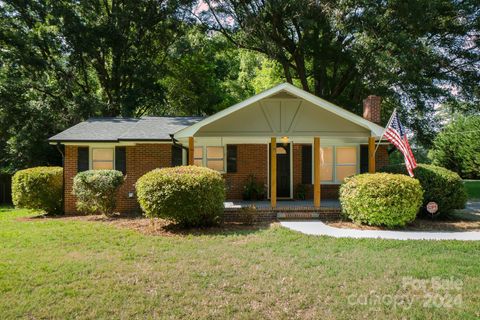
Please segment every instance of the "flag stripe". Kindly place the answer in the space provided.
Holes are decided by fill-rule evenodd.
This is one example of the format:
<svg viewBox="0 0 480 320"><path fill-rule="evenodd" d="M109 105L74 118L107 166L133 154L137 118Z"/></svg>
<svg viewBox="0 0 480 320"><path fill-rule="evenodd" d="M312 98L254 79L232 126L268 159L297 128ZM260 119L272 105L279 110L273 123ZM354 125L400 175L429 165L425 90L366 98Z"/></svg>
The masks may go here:
<svg viewBox="0 0 480 320"><path fill-rule="evenodd" d="M398 118L396 111L394 111L389 122L388 126L385 130L384 135L388 141L389 141L404 155L404 159L407 170L410 176L414 176L413 170L416 168L417 164L414 157L406 135L403 127Z"/></svg>

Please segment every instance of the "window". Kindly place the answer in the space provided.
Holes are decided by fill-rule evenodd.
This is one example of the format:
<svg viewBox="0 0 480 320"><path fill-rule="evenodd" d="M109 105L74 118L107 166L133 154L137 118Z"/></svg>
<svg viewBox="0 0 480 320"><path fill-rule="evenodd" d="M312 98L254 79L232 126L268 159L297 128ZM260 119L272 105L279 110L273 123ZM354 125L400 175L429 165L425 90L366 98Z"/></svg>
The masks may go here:
<svg viewBox="0 0 480 320"><path fill-rule="evenodd" d="M207 162L206 166L211 169L219 171L224 171L224 148L220 146L221 147L214 146L210 146L206 148L207 150Z"/></svg>
<svg viewBox="0 0 480 320"><path fill-rule="evenodd" d="M320 148L320 162L321 166L320 173L321 181L327 181L332 182L333 180L333 147L324 147Z"/></svg>
<svg viewBox="0 0 480 320"><path fill-rule="evenodd" d="M357 174L358 157L357 153L358 149L356 146L346 147L325 146L320 148L320 174L322 183L342 183L345 178L352 175Z"/></svg>
<svg viewBox="0 0 480 320"><path fill-rule="evenodd" d="M114 149L112 148L96 148L92 150L92 169L95 170L110 169L114 169Z"/></svg>
<svg viewBox="0 0 480 320"><path fill-rule="evenodd" d="M341 183L347 177L356 174L357 170L357 147L336 147L336 180Z"/></svg>
<svg viewBox="0 0 480 320"><path fill-rule="evenodd" d="M198 166L202 166L203 164L203 147L195 147L194 150L194 165Z"/></svg>

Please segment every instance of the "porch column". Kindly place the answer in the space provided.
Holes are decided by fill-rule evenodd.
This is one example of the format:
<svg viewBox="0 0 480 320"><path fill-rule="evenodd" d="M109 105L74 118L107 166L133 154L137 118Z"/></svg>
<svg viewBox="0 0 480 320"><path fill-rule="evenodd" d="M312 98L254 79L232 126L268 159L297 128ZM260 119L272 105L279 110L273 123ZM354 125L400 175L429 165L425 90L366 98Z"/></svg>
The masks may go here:
<svg viewBox="0 0 480 320"><path fill-rule="evenodd" d="M270 152L270 182L271 180L270 187L270 192L271 206L272 208L276 208L277 198L277 166L276 145L276 139L275 137L271 137Z"/></svg>
<svg viewBox="0 0 480 320"><path fill-rule="evenodd" d="M320 208L321 189L320 188L320 137L314 137L314 155L313 153L314 159L314 207L316 208Z"/></svg>
<svg viewBox="0 0 480 320"><path fill-rule="evenodd" d="M194 165L194 139L193 137L189 137L188 144L189 142L188 149L188 165Z"/></svg>
<svg viewBox="0 0 480 320"><path fill-rule="evenodd" d="M369 170L369 173L375 173L376 169L375 158L375 138L373 137L369 137L368 142L368 146L369 162L368 160L369 166L368 165Z"/></svg>

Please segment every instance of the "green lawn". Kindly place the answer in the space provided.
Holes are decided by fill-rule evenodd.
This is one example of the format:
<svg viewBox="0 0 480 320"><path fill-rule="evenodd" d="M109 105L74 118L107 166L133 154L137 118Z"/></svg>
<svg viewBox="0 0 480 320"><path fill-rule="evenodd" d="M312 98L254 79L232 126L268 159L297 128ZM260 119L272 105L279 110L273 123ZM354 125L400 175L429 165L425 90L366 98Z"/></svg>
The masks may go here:
<svg viewBox="0 0 480 320"><path fill-rule="evenodd" d="M442 319L461 318L472 319L480 317L480 242L440 241L436 242L338 239L302 235L276 226L262 230L210 235L193 235L169 237L144 235L134 231L114 227L104 223L55 219L21 221L17 218L34 214L28 211L0 208L0 318L57 319L142 319L149 318L274 319L393 318ZM455 279L463 283L460 289L440 291L429 288L425 292L418 288L402 287L403 277L411 277L418 281L436 279ZM406 297L415 298L410 309L391 305L388 299L374 301L378 297ZM445 297L454 305L439 307L428 303L440 298ZM434 300L429 301L428 293L434 294Z"/></svg>
<svg viewBox="0 0 480 320"><path fill-rule="evenodd" d="M464 180L464 185L466 190L468 194L469 199L480 199L480 180Z"/></svg>

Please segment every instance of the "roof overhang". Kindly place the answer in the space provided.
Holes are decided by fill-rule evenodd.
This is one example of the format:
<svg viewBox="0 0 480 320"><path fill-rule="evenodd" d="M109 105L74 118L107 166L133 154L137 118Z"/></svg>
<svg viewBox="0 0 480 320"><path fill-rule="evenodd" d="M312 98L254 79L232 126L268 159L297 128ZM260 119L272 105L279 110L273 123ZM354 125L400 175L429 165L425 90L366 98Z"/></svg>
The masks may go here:
<svg viewBox="0 0 480 320"><path fill-rule="evenodd" d="M263 99L268 98L280 92L286 92L297 97L305 100L321 108L349 121L370 131L372 136L377 138L381 136L384 130L384 128L355 114L344 109L334 104L296 87L288 83L283 83L232 106L219 112L177 132L174 135L176 139L180 139L188 137L192 137L203 127L227 116L239 110L255 103Z"/></svg>

